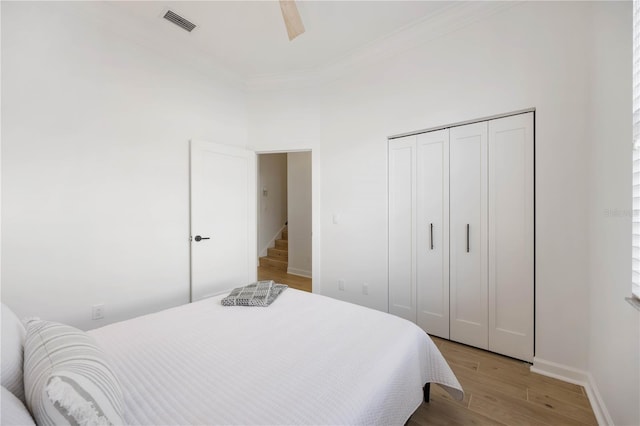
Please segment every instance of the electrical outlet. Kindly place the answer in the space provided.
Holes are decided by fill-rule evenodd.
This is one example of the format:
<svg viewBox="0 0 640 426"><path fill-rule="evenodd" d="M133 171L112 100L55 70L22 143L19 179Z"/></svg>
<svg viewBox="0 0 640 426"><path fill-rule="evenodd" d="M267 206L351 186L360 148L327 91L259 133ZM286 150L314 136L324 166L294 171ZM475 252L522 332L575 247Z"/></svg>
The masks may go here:
<svg viewBox="0 0 640 426"><path fill-rule="evenodd" d="M338 282L338 287L340 291L345 291L345 281L343 279L339 279Z"/></svg>
<svg viewBox="0 0 640 426"><path fill-rule="evenodd" d="M104 308L105 308L104 304L100 304L96 305L92 305L92 320L96 320L103 319L104 317Z"/></svg>
<svg viewBox="0 0 640 426"><path fill-rule="evenodd" d="M369 287L367 283L363 283L362 287L362 291L363 295L368 295L369 293Z"/></svg>

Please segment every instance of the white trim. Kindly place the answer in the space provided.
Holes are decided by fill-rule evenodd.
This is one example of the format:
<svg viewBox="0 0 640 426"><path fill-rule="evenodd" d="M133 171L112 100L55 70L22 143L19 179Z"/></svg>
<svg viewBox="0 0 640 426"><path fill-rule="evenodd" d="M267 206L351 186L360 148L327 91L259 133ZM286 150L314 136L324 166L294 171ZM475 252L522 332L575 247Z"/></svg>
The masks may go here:
<svg viewBox="0 0 640 426"><path fill-rule="evenodd" d="M640 299L640 285L634 283L633 285L632 283L632 295L638 299Z"/></svg>
<svg viewBox="0 0 640 426"><path fill-rule="evenodd" d="M631 193L632 209L631 220L632 224L631 231L631 247L632 251L631 256L631 266L632 296L640 299L640 181L640 72L640 54L637 52L640 47L640 1L633 0L632 29L633 51L632 60L632 142L633 146L632 153L632 189ZM633 302L632 298L629 302Z"/></svg>
<svg viewBox="0 0 640 426"><path fill-rule="evenodd" d="M231 84L241 86L248 90L261 90L284 89L307 87L331 81L342 76L346 70L367 66L384 61L391 61L396 55L464 28L518 4L520 2L472 2L462 1L452 3L388 35L372 41L363 47L357 48L319 68L290 72L270 74L244 75L218 63L211 55L203 55L200 49L190 43L185 43L189 34L175 31L149 33L144 25L140 25L137 18L123 13L110 2L89 2L84 6L78 1L66 7L67 11L80 15L80 19L88 19L105 29L134 40L139 44L163 55L169 50L172 56L168 60L178 56L180 61L211 75L228 80ZM159 10L158 15L145 17L145 24L159 21L165 8ZM169 47L161 50L159 45ZM171 25L168 21L161 24ZM199 31L198 27L193 31Z"/></svg>
<svg viewBox="0 0 640 426"><path fill-rule="evenodd" d="M295 268L288 268L287 271L288 274L305 277L308 278L312 278L312 274L311 271L304 270Z"/></svg>
<svg viewBox="0 0 640 426"><path fill-rule="evenodd" d="M529 368L531 372L539 374L584 387L586 393L599 425L613 425L614 423L602 398L594 378L589 372L553 362L534 357L533 365Z"/></svg>
<svg viewBox="0 0 640 426"><path fill-rule="evenodd" d="M328 64L311 70L248 76L245 81L246 90L252 91L301 88L313 86L332 81L343 76L346 71L379 63L383 61L392 61L395 56L473 24L518 4L518 2L454 2L447 6L386 36L373 41L361 48L356 49Z"/></svg>
<svg viewBox="0 0 640 426"><path fill-rule="evenodd" d="M394 135L388 137L389 140L403 137L423 134L450 128L472 124L509 117L537 111L535 107L531 107L520 110L517 110L512 112L492 115L481 118L458 122L446 125L438 126L426 129L420 130Z"/></svg>
<svg viewBox="0 0 640 426"><path fill-rule="evenodd" d="M584 386L588 379L588 372L564 365L534 357L533 364L530 368L530 371L536 373L561 380L567 382L579 385Z"/></svg>
<svg viewBox="0 0 640 426"><path fill-rule="evenodd" d="M589 382L588 380L587 386L584 387L599 425L614 425L613 419L612 419L599 391L594 378L591 373L587 373Z"/></svg>
<svg viewBox="0 0 640 426"><path fill-rule="evenodd" d="M280 239L281 236L284 229L287 225L283 225L282 227L267 244L260 252L259 257L264 257L268 255L268 248L274 248L275 246L275 240Z"/></svg>

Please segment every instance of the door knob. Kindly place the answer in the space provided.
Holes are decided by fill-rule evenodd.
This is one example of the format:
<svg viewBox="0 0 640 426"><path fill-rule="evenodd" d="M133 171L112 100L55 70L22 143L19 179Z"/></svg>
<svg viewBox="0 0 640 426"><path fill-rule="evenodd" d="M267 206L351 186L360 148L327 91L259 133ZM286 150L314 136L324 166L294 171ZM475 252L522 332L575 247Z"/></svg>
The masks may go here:
<svg viewBox="0 0 640 426"><path fill-rule="evenodd" d="M207 240L211 238L209 237L201 237L200 235L196 235L195 237L195 241L198 242L202 240Z"/></svg>

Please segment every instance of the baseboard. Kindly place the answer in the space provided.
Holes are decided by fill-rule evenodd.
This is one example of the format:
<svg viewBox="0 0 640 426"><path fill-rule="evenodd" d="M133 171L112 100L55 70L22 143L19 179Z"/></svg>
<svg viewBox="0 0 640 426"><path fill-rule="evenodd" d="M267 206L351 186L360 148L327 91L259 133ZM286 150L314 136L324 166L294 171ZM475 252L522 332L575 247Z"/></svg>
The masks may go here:
<svg viewBox="0 0 640 426"><path fill-rule="evenodd" d="M591 374L592 373L588 373L589 383L588 381L588 386L585 387L586 392L595 414L598 421L599 425L614 425L614 423L598 389L595 380Z"/></svg>
<svg viewBox="0 0 640 426"><path fill-rule="evenodd" d="M275 240L280 239L283 231L284 229L287 225L286 224L282 226L282 227L267 244L259 253L259 257L266 257L268 254L268 248L272 248L275 247ZM259 261L258 264L259 266Z"/></svg>
<svg viewBox="0 0 640 426"><path fill-rule="evenodd" d="M614 425L613 421L600 394L593 376L588 372L564 365L534 357L533 365L530 367L530 371L539 374L567 382L579 385L584 387L586 393L599 425Z"/></svg>
<svg viewBox="0 0 640 426"><path fill-rule="evenodd" d="M308 278L312 278L312 274L311 271L288 267L287 272L288 274L300 276Z"/></svg>
<svg viewBox="0 0 640 426"><path fill-rule="evenodd" d="M588 372L550 361L544 360L534 356L533 364L530 368L530 371L536 373L561 380L567 382L583 386L588 382Z"/></svg>

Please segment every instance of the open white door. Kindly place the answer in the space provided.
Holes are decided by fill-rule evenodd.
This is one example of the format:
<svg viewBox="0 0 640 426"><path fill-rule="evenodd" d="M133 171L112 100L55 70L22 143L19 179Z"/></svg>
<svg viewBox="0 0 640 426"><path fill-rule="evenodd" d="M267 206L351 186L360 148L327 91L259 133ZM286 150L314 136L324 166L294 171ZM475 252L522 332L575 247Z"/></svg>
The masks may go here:
<svg viewBox="0 0 640 426"><path fill-rule="evenodd" d="M199 141L191 141L190 160L191 265L191 302L225 292L235 287L246 285L256 280L256 246L257 242L256 221L256 173L255 152L241 148Z"/></svg>

